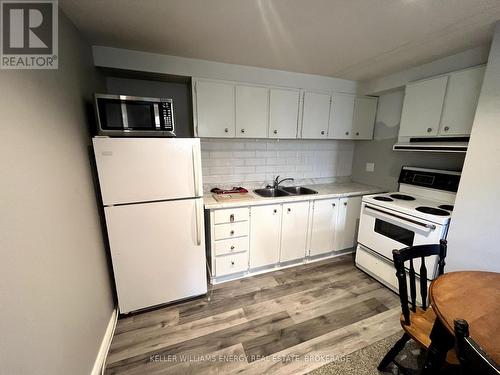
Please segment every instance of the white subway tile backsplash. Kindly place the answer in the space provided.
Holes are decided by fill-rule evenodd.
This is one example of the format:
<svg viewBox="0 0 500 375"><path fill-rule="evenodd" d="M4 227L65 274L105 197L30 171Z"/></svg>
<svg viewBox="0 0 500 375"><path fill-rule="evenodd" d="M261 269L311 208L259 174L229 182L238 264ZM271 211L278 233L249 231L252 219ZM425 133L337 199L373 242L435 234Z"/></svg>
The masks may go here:
<svg viewBox="0 0 500 375"><path fill-rule="evenodd" d="M247 140L219 139L201 139L202 170L205 189L209 190L212 186L229 187L240 185L244 182L246 187L251 188L265 185L273 180L276 175L283 177L291 177L295 179L294 183L311 183L332 182L338 180L347 180L351 174L354 145L354 141L314 140L279 140L251 139Z"/></svg>

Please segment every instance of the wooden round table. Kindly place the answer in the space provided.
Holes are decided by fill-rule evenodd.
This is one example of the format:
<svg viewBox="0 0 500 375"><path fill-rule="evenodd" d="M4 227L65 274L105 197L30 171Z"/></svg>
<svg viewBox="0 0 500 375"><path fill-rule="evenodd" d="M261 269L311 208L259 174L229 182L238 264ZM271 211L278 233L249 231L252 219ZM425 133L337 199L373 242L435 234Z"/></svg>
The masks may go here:
<svg viewBox="0 0 500 375"><path fill-rule="evenodd" d="M437 318L431 334L431 345L429 349L428 360L432 361L431 349L442 352L446 347L453 346L454 340L454 319L465 319L469 325L470 336L496 363L500 363L500 321L498 317L500 313L500 273L473 271L450 272L439 277L431 283L429 294L430 301ZM435 363L429 363L424 366L435 369L441 364ZM443 357L442 353L437 357Z"/></svg>

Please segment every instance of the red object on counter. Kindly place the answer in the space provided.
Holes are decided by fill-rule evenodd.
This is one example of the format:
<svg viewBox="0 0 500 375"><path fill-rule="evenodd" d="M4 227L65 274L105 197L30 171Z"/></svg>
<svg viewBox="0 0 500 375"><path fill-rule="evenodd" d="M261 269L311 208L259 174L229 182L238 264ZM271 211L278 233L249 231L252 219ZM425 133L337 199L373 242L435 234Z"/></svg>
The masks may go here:
<svg viewBox="0 0 500 375"><path fill-rule="evenodd" d="M242 187L233 187L233 188L229 190L225 190L218 188L214 188L210 190L212 193L221 194L225 194L244 193L248 193L248 190Z"/></svg>

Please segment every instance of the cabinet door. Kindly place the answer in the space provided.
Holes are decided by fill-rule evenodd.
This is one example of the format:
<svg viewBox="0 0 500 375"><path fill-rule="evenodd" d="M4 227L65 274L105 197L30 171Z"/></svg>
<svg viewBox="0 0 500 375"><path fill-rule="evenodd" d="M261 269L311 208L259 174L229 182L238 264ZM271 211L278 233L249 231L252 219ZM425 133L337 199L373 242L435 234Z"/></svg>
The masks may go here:
<svg viewBox="0 0 500 375"><path fill-rule="evenodd" d="M269 92L267 88L261 87L237 85L236 90L236 137L241 138L267 138L268 118L268 98Z"/></svg>
<svg viewBox="0 0 500 375"><path fill-rule="evenodd" d="M444 102L443 114L439 131L439 136L451 136L470 135L484 75L484 67L465 70L450 74L448 85Z"/></svg>
<svg viewBox="0 0 500 375"><path fill-rule="evenodd" d="M255 206L251 207L250 222L250 268L260 267L279 263L279 258L280 237L281 227L281 205L277 204L275 205Z"/></svg>
<svg viewBox="0 0 500 375"><path fill-rule="evenodd" d="M299 103L299 90L270 89L270 105L269 128L268 134L270 138L296 138L297 136L298 115Z"/></svg>
<svg viewBox="0 0 500 375"><path fill-rule="evenodd" d="M313 256L333 251L334 249L334 242L336 225L338 210L339 199L327 199L323 200L316 200L313 204L313 208L311 232L310 249L309 255Z"/></svg>
<svg viewBox="0 0 500 375"><path fill-rule="evenodd" d="M283 204L282 223L280 262L284 262L304 258L306 254L306 248L309 208L309 202L298 202L294 203Z"/></svg>
<svg viewBox="0 0 500 375"><path fill-rule="evenodd" d="M436 136L438 132L443 106L448 79L448 75L425 80L406 85L399 136Z"/></svg>
<svg viewBox="0 0 500 375"><path fill-rule="evenodd" d="M195 84L197 119L197 133L198 137L234 137L235 133L235 90L234 85L225 83L198 81Z"/></svg>
<svg viewBox="0 0 500 375"><path fill-rule="evenodd" d="M350 197L348 198L341 198L339 202L339 208L335 239L335 250L341 250L351 248L355 246L357 242L357 237L361 206L361 197Z"/></svg>
<svg viewBox="0 0 500 375"><path fill-rule="evenodd" d="M354 139L353 128L354 100L355 96L353 95L335 94L332 98L329 123L328 138L335 139Z"/></svg>
<svg viewBox="0 0 500 375"><path fill-rule="evenodd" d="M373 97L356 97L355 102L354 108L353 123L353 129L354 135L353 139L357 139L364 140L373 139L373 134L375 122L377 107L378 99Z"/></svg>
<svg viewBox="0 0 500 375"><path fill-rule="evenodd" d="M304 92L304 98L302 120L302 138L320 139L328 137L328 131L330 107L330 95L310 92Z"/></svg>

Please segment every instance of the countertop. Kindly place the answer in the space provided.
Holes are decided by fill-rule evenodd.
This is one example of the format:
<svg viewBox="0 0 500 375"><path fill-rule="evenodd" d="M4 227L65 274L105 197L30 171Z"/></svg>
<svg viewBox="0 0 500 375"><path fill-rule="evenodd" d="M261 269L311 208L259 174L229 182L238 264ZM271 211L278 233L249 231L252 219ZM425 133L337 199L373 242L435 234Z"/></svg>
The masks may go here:
<svg viewBox="0 0 500 375"><path fill-rule="evenodd" d="M320 199L345 197L372 194L387 191L379 187L352 182L345 183L336 183L309 185L302 185L318 192L318 194L304 195L297 196L273 197L268 198L262 197L249 190L249 196L247 200L242 200L232 201L229 199L223 202L219 202L214 199L211 193L204 195L204 203L205 209L217 209L233 207L239 207L270 204L283 203L297 201L306 201Z"/></svg>

